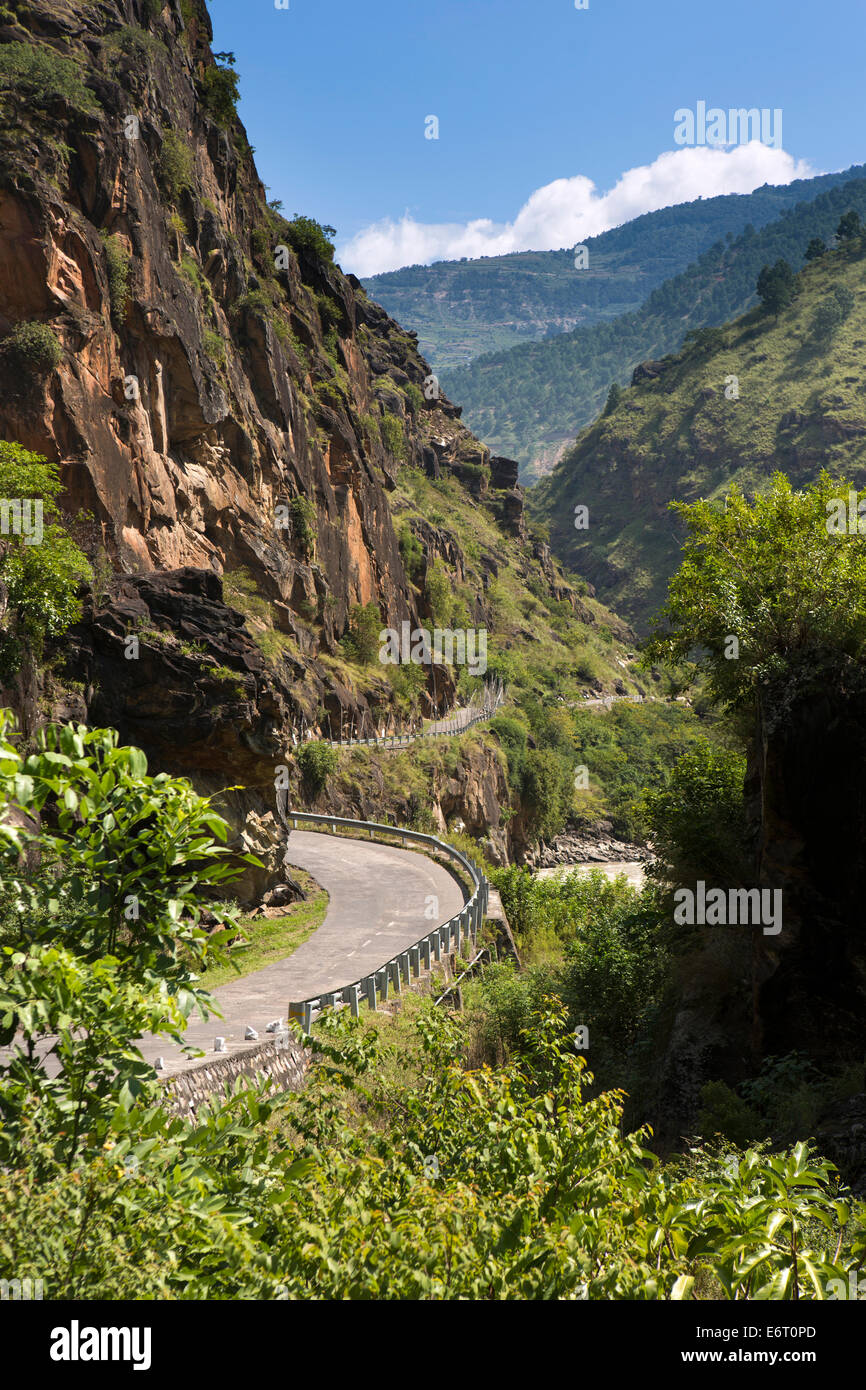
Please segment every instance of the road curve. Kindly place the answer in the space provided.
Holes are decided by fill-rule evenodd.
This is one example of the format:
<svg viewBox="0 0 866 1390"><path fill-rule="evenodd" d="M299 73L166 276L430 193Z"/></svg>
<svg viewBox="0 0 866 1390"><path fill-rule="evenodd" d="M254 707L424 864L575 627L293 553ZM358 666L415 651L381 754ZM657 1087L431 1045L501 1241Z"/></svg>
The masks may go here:
<svg viewBox="0 0 866 1390"><path fill-rule="evenodd" d="M309 872L330 895L325 922L289 958L218 987L212 992L224 1017L203 1022L197 1016L185 1033L186 1042L200 1048L212 1059L215 1036L225 1036L227 1052L243 1051L245 1028L251 1025L264 1041L268 1022L287 1015L289 1002L336 990L377 969L439 924L460 913L468 896L446 867L420 853L374 842L293 829L288 842L288 862ZM163 1039L148 1037L137 1044L151 1063L160 1055L166 1060L163 1075L173 1075L189 1067L180 1050Z"/></svg>

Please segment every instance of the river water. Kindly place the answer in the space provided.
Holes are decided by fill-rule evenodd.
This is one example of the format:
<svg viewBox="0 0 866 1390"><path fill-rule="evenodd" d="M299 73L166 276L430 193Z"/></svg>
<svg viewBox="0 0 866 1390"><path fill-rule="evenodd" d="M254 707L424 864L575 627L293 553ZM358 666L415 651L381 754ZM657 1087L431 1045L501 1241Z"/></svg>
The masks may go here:
<svg viewBox="0 0 866 1390"><path fill-rule="evenodd" d="M543 879L550 878L557 874L569 875L576 872L587 872L593 870L599 870L609 878L614 879L621 874L625 875L630 885L639 890L644 886L646 865L641 861L587 861L579 863L564 865L536 870L534 876Z"/></svg>

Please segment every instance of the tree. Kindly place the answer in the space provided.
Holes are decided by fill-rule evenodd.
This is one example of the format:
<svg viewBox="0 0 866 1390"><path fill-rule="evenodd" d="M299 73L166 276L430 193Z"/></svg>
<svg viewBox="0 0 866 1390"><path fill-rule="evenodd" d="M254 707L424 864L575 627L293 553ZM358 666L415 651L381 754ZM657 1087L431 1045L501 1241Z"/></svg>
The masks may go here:
<svg viewBox="0 0 866 1390"><path fill-rule="evenodd" d="M206 69L202 82L202 104L218 126L225 128L231 126L236 117L236 108L239 97L239 76L230 65L215 65ZM224 56L233 61L233 55L229 54Z"/></svg>
<svg viewBox="0 0 866 1390"><path fill-rule="evenodd" d="M745 758L740 754L702 740L678 759L665 788L644 794L642 809L648 823L657 863L654 875L674 884L695 883L700 877L717 884L736 884L740 882L748 862L746 817L744 799Z"/></svg>
<svg viewBox="0 0 866 1390"><path fill-rule="evenodd" d="M796 289L796 275L786 260L780 259L773 266L765 265L758 276L756 290L764 308L769 312L777 314L794 300Z"/></svg>
<svg viewBox="0 0 866 1390"><path fill-rule="evenodd" d="M11 712L0 709L0 802L32 820L44 820L37 840L43 869L33 880L15 872L15 858L28 835L0 839L0 870L3 886L14 895L21 917L21 940L60 943L88 962L111 956L122 971L146 979L169 982L173 989L192 988L193 972L206 964L214 944L199 926L199 900L206 891L241 873L240 863L258 863L252 856L234 856L226 844L230 827L185 779L147 775L147 756L138 748L120 746L116 730L52 724L36 734L36 750L25 757L11 744Z"/></svg>
<svg viewBox="0 0 866 1390"><path fill-rule="evenodd" d="M613 413L618 405L622 395L622 390L618 383L615 382L610 385L603 413L606 417Z"/></svg>
<svg viewBox="0 0 866 1390"><path fill-rule="evenodd" d="M5 587L6 609L0 636L0 681L7 683L24 667L30 667L41 656L46 639L60 635L80 617L81 605L76 594L81 579L92 580L92 571L86 557L59 523L56 499L61 490L58 466L14 443L1 441L0 446L0 505L9 512L3 519L3 538L0 548L0 584Z"/></svg>
<svg viewBox="0 0 866 1390"><path fill-rule="evenodd" d="M363 606L355 605L350 612L348 633L343 639L343 643L349 655L363 665L369 665L377 658L379 650L379 635L381 628L381 617L378 607L373 601Z"/></svg>
<svg viewBox="0 0 866 1390"><path fill-rule="evenodd" d="M826 254L827 247L822 237L813 237L808 244L804 256L805 260L809 262L820 258Z"/></svg>
<svg viewBox="0 0 866 1390"><path fill-rule="evenodd" d="M862 236L864 229L859 214L854 210L850 210L842 216L835 235L841 241L851 240Z"/></svg>
<svg viewBox="0 0 866 1390"><path fill-rule="evenodd" d="M329 225L324 225L309 217L296 214L293 220L285 224L285 233L289 244L296 253L329 264L333 262L335 246L331 239L336 235L336 229Z"/></svg>
<svg viewBox="0 0 866 1390"><path fill-rule="evenodd" d="M698 651L708 678L710 695L729 707L780 711L797 696L820 690L852 662L861 662L866 652L866 536L833 534L828 522L841 497L846 503L853 486L823 471L817 483L796 493L785 474L775 473L770 488L750 502L734 486L722 507L703 500L691 504L671 503L689 528L682 564L670 582L668 596L644 653L649 660L682 662Z"/></svg>

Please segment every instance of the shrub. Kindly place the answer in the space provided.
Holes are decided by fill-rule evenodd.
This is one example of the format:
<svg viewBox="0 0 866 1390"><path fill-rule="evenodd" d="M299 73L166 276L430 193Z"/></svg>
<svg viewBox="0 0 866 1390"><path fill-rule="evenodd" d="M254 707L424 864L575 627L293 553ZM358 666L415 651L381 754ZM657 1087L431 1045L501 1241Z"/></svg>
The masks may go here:
<svg viewBox="0 0 866 1390"><path fill-rule="evenodd" d="M423 394L418 386L411 382L404 388L404 392L409 402L411 411L414 415L418 415L424 408L424 398Z"/></svg>
<svg viewBox="0 0 866 1390"><path fill-rule="evenodd" d="M320 791L337 768L339 760L337 750L325 742L310 741L301 746L297 754L297 761L303 781L307 789L314 794Z"/></svg>
<svg viewBox="0 0 866 1390"><path fill-rule="evenodd" d="M314 503L308 498L300 494L291 499L290 510L293 536L304 558L308 559L314 554L317 532L316 527L317 515Z"/></svg>
<svg viewBox="0 0 866 1390"><path fill-rule="evenodd" d="M101 234L104 243L108 273L109 293L112 317L117 324L122 323L126 315L129 301L129 284L131 265L131 257L122 239L116 235L109 235L104 229Z"/></svg>
<svg viewBox="0 0 866 1390"><path fill-rule="evenodd" d="M221 335L212 329L208 329L204 331L202 339L204 348L207 355L221 367L225 367L226 359L226 349L225 342Z"/></svg>
<svg viewBox="0 0 866 1390"><path fill-rule="evenodd" d="M34 321L26 321L18 324L0 345L0 350L8 362L19 370L37 375L47 375L58 366L63 356L62 348L53 330L46 324Z"/></svg>
<svg viewBox="0 0 866 1390"><path fill-rule="evenodd" d="M381 439L381 430L379 420L377 416L371 413L366 413L361 416L361 424L369 439L378 443Z"/></svg>
<svg viewBox="0 0 866 1390"><path fill-rule="evenodd" d="M109 50L119 50L132 59L138 62L159 56L166 56L167 50L162 40L144 30L135 26L123 26L107 36L104 46Z"/></svg>
<svg viewBox="0 0 866 1390"><path fill-rule="evenodd" d="M332 263L334 258L335 246L329 238L336 235L336 230L328 225L323 225L311 218L297 214L293 220L284 224L283 230L289 245L299 255L303 254L315 260Z"/></svg>
<svg viewBox="0 0 866 1390"><path fill-rule="evenodd" d="M250 243L254 258L260 266L266 266L269 274L273 273L272 246L271 237L266 229L259 227L255 227L250 234Z"/></svg>
<svg viewBox="0 0 866 1390"><path fill-rule="evenodd" d="M40 499L43 506L42 540L40 544L27 544L23 536L4 537L4 550L0 564L0 579L7 590L7 609L0 641L0 680L8 684L29 655L39 658L46 638L58 636L79 619L82 610L76 594L80 580L91 578L92 573L86 557L56 521L56 498L61 489L57 465L47 462L44 457L23 449L19 444L0 441L0 497L7 499Z"/></svg>
<svg viewBox="0 0 866 1390"><path fill-rule="evenodd" d="M398 706L405 711L413 710L417 704L418 698L426 686L427 674L423 666L419 664L389 664L386 669L386 674L393 691Z"/></svg>
<svg viewBox="0 0 866 1390"><path fill-rule="evenodd" d="M416 582L424 567L424 548L421 542L414 534L408 525L404 525L399 536L399 547L405 570L411 581Z"/></svg>
<svg viewBox="0 0 866 1390"><path fill-rule="evenodd" d="M169 130L164 133L159 157L157 173L159 181L165 193L172 202L178 203L184 193L193 186L194 170L194 158L192 149L176 132Z"/></svg>
<svg viewBox="0 0 866 1390"><path fill-rule="evenodd" d="M434 626L442 627L448 622L453 603L453 598L451 581L440 561L438 561L428 570L425 587L425 595Z"/></svg>
<svg viewBox="0 0 866 1390"><path fill-rule="evenodd" d="M179 239L188 236L189 230L185 220L176 210L169 216L167 224L175 233Z"/></svg>
<svg viewBox="0 0 866 1390"><path fill-rule="evenodd" d="M273 309L273 302L267 293L262 288L247 291L237 299L231 307L232 315L239 315L246 312L265 318L270 317Z"/></svg>
<svg viewBox="0 0 866 1390"><path fill-rule="evenodd" d="M58 100L65 102L77 115L96 116L103 109L96 96L85 84L81 67L73 59L62 57L49 47L26 42L13 42L0 47L0 92L14 93L20 98L25 98L27 106L45 109Z"/></svg>
<svg viewBox="0 0 866 1390"><path fill-rule="evenodd" d="M373 601L364 606L356 605L350 610L348 631L342 640L342 645L349 656L363 665L371 664L377 657L379 650L379 633L381 629L381 617L378 607Z"/></svg>
<svg viewBox="0 0 866 1390"><path fill-rule="evenodd" d="M207 69L201 84L201 98L204 108L218 125L223 128L230 126L236 118L236 107L239 96L238 88L239 76L230 65L216 65Z"/></svg>
<svg viewBox="0 0 866 1390"><path fill-rule="evenodd" d="M767 1135L768 1126L761 1118L758 1112L723 1082L717 1080L705 1084L700 1091L701 1108L697 1120L699 1134L708 1140L719 1134L738 1145L746 1146Z"/></svg>
<svg viewBox="0 0 866 1390"><path fill-rule="evenodd" d="M573 793L572 763L552 748L530 749L527 754L524 778L523 800L527 815L527 827L532 836L548 841L554 839L564 828L571 808Z"/></svg>
<svg viewBox="0 0 866 1390"><path fill-rule="evenodd" d="M394 459L402 461L405 457L405 437L402 423L398 417L386 411L382 419L381 428L383 440L386 450Z"/></svg>
<svg viewBox="0 0 866 1390"><path fill-rule="evenodd" d="M191 254L186 254L181 257L179 268L179 273L197 294L202 295L209 292L210 287L198 263Z"/></svg>
<svg viewBox="0 0 866 1390"><path fill-rule="evenodd" d="M490 721L489 728L497 737L505 753L508 766L509 786L518 794L522 792L526 765L528 730L524 724L509 716L498 716Z"/></svg>

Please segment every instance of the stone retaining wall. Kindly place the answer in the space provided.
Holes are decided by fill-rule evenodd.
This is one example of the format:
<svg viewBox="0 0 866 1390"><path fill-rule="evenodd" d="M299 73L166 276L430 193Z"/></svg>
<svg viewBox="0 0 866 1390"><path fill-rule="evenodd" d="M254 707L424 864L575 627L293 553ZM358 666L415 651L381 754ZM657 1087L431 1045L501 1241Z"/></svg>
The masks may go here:
<svg viewBox="0 0 866 1390"><path fill-rule="evenodd" d="M268 1094L297 1090L303 1087L313 1054L302 1047L291 1035L286 1042L269 1040L232 1055L204 1062L165 1081L167 1108L173 1113L185 1116L195 1113L200 1105L218 1095L227 1095L239 1078L257 1080L268 1079Z"/></svg>

